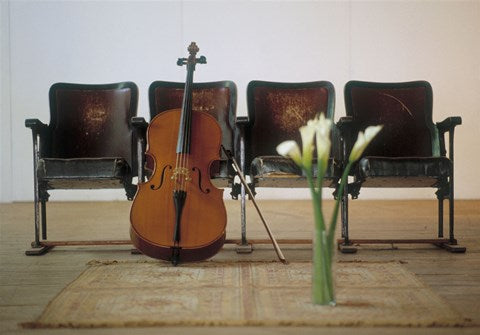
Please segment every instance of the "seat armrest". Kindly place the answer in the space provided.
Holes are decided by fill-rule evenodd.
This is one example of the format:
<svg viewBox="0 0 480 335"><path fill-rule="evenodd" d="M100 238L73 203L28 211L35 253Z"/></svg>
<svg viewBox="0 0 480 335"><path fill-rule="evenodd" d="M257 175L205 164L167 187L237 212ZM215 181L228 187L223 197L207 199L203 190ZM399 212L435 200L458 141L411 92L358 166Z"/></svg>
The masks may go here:
<svg viewBox="0 0 480 335"><path fill-rule="evenodd" d="M235 137L235 146L239 145L239 141L243 142L244 144L245 140L245 136L246 136L250 125L250 121L248 117L249 116L237 116L235 122L235 131L234 129ZM234 151L238 152L238 149Z"/></svg>
<svg viewBox="0 0 480 335"><path fill-rule="evenodd" d="M343 152L341 143L342 143L341 135L338 127L336 123L332 124L331 133L331 149L330 156L334 158L335 161L341 163L343 160Z"/></svg>
<svg viewBox="0 0 480 335"><path fill-rule="evenodd" d="M247 145L250 125L250 121L248 116L237 116L235 121L234 138L234 156L238 163L242 172L246 175L248 175L248 164L246 160L247 155L248 151Z"/></svg>
<svg viewBox="0 0 480 335"><path fill-rule="evenodd" d="M456 117L449 117L444 120L441 122L437 122L436 125L440 133L445 133L445 132L453 130L457 125L461 125L462 123L462 118L458 116L454 116Z"/></svg>
<svg viewBox="0 0 480 335"><path fill-rule="evenodd" d="M131 123L133 127L139 130L143 130L147 129L148 125L148 124L144 118L142 117L132 117L131 119Z"/></svg>
<svg viewBox="0 0 480 335"><path fill-rule="evenodd" d="M346 116L340 118L336 125L338 132L339 139L338 141L339 147L336 151L336 156L339 157L342 162L342 165L345 166L357 135L356 123L351 116Z"/></svg>
<svg viewBox="0 0 480 335"><path fill-rule="evenodd" d="M337 123L336 122L336 127L339 129L341 134L344 134L348 132L352 129L354 122L352 117L350 116L344 116L346 117L341 117Z"/></svg>
<svg viewBox="0 0 480 335"><path fill-rule="evenodd" d="M43 123L37 119L25 119L25 127L32 129L32 135L34 155L34 160L38 160L41 157L47 157L50 155L51 143L50 144L51 138L50 129L48 125Z"/></svg>
<svg viewBox="0 0 480 335"><path fill-rule="evenodd" d="M132 157L133 169L136 170L136 174L140 183L145 181L145 166L146 135L146 131L148 127L148 124L144 118L136 116L131 118L131 124L134 129L135 139L135 143L134 150L132 150Z"/></svg>
<svg viewBox="0 0 480 335"><path fill-rule="evenodd" d="M241 127L249 126L250 125L250 121L248 116L237 116L235 121L235 125Z"/></svg>
<svg viewBox="0 0 480 335"><path fill-rule="evenodd" d="M40 133L41 133L47 129L48 129L48 125L47 125L43 123L38 119L26 119L25 122L25 127L30 128L31 128L33 132Z"/></svg>
<svg viewBox="0 0 480 335"><path fill-rule="evenodd" d="M462 124L462 119L458 115L454 117L449 117L441 122L436 123L437 128L439 132L440 152L440 156L446 156L447 152L445 142L445 133L448 132L449 136L448 155L453 165L454 155L454 131L456 126Z"/></svg>

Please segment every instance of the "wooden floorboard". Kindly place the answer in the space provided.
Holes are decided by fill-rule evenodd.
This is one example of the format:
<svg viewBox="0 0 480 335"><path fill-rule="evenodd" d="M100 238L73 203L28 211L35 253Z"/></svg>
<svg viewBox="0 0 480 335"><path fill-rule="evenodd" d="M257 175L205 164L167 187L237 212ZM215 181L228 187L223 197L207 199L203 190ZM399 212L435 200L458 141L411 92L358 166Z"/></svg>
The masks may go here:
<svg viewBox="0 0 480 335"><path fill-rule="evenodd" d="M29 203L0 204L0 334L159 334L224 334L287 334L298 333L299 329L287 327L230 327L187 327L134 329L26 330L18 327L18 323L34 320L63 287L76 278L86 267L86 263L91 260L119 260L138 259L145 256L131 254L129 245L57 247L44 256L25 256L24 251L28 248L33 238L33 205ZM399 260L421 280L443 298L467 320L467 326L462 328L354 328L355 334L480 334L480 200L456 201L456 237L460 244L467 247L466 254L452 254L430 245L371 245L361 246L357 254L349 255L336 253L337 260L380 261ZM436 233L436 201L366 201L358 200L350 202L351 238L434 238ZM128 239L130 202L48 202L49 240L71 240L108 239L117 240ZM312 209L309 201L258 201L277 239L310 239L312 235ZM276 260L276 255L271 245L256 245L253 254L236 254L234 245L227 245L215 258L234 260ZM240 238L240 214L239 201L226 201L228 215L227 238L236 239ZM248 203L248 237L263 240L268 237L252 205ZM308 260L311 256L311 245L280 245L286 258L292 260ZM352 331L352 328L317 328L301 327L302 334L341 334ZM333 202L328 200L324 205L327 216L332 212Z"/></svg>

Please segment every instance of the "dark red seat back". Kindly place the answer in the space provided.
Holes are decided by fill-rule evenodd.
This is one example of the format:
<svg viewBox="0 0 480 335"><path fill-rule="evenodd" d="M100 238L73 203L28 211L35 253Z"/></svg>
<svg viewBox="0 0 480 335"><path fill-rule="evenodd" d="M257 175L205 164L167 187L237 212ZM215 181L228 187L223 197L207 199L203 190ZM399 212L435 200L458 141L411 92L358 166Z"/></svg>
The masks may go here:
<svg viewBox="0 0 480 335"><path fill-rule="evenodd" d="M250 123L246 136L246 149L247 163L257 156L279 155L276 151L277 145L286 140L294 140L301 144L299 128L321 113L333 120L335 100L334 87L330 82L322 81L299 83L286 83L259 81L252 81L248 84L247 91L248 112Z"/></svg>
<svg viewBox="0 0 480 335"><path fill-rule="evenodd" d="M371 125L384 125L382 130L364 152L364 156L401 157L427 157L439 155L439 148L438 135L432 120L432 88L428 82L422 81L399 83L379 83L351 81L345 85L345 103L347 116L352 116L360 131Z"/></svg>
<svg viewBox="0 0 480 335"><path fill-rule="evenodd" d="M51 118L49 126L51 131L50 145L48 158L85 158L118 157L124 158L132 168L132 151L134 146L130 121L132 117L137 115L138 89L134 83L130 82L117 83L119 84L92 85L61 83L54 84L50 89L50 108Z"/></svg>

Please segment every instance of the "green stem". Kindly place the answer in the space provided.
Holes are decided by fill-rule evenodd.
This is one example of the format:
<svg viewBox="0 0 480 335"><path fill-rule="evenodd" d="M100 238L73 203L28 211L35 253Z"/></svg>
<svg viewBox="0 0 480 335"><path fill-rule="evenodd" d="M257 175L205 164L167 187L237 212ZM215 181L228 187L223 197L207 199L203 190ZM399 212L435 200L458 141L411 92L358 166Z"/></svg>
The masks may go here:
<svg viewBox="0 0 480 335"><path fill-rule="evenodd" d="M317 189L321 189L322 188L322 184L325 173L326 168L323 160L319 159L317 159ZM328 161L327 164L328 166Z"/></svg>
<svg viewBox="0 0 480 335"><path fill-rule="evenodd" d="M324 222L325 222L323 215L322 206L323 200L323 196L322 194L323 190L322 186L323 180L325 173L325 168L324 163L321 159L317 159L317 179L316 179L318 198L318 202L323 223Z"/></svg>
<svg viewBox="0 0 480 335"><path fill-rule="evenodd" d="M333 243L335 235L335 231L338 214L340 202L342 198L345 186L348 181L349 172L353 163L349 161L345 169L344 169L336 201L330 223L329 228L327 240L327 244L329 245L329 250L333 250ZM332 255L329 256L332 257Z"/></svg>
<svg viewBox="0 0 480 335"><path fill-rule="evenodd" d="M314 244L314 260L313 265L312 288L312 296L314 304L325 305L330 305L335 303L332 271L331 262L327 252L328 246L326 242L326 236L325 231L316 230Z"/></svg>
<svg viewBox="0 0 480 335"><path fill-rule="evenodd" d="M315 225L321 230L325 231L326 227L325 228L325 223L322 211L321 210L321 197L317 190L315 188L313 180L312 172L310 171L305 170L307 179L311 193L312 197L314 213L315 221Z"/></svg>
<svg viewBox="0 0 480 335"><path fill-rule="evenodd" d="M325 225L318 224L324 221L323 217L320 199L316 199L321 195L321 186L318 192L312 190L312 195L314 203L314 210L316 226L315 229L314 252L313 279L312 291L313 295L313 303L321 305L335 305L335 298L332 268L333 254L333 243L340 202L344 192L345 186L348 181L348 176L352 163L349 162L344 170L340 184L338 194L328 232L325 229ZM311 178L311 176L306 178Z"/></svg>
<svg viewBox="0 0 480 335"><path fill-rule="evenodd" d="M312 293L313 303L315 304L326 305L333 304L334 302L333 280L331 262L331 253L328 245L326 228L322 210L322 192L321 181L323 177L321 170L319 170L317 177L317 183L318 187L316 189L311 170L310 172L305 170L312 197L315 222L315 228L313 258Z"/></svg>

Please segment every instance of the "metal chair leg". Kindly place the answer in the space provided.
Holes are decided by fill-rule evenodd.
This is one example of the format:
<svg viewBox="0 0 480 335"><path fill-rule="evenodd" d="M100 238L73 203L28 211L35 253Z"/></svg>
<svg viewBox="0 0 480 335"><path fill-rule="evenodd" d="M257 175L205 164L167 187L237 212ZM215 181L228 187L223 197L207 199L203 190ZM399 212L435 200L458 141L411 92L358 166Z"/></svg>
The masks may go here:
<svg viewBox="0 0 480 335"><path fill-rule="evenodd" d="M46 237L46 221L45 200L39 201L38 196L37 188L39 188L35 182L35 188L34 211L34 217L35 239L31 245L31 249L25 250L25 255L30 256L37 256L42 255L46 253L54 247L48 246L43 245L40 241L40 203L42 208L42 237L45 241Z"/></svg>
<svg viewBox="0 0 480 335"><path fill-rule="evenodd" d="M34 241L32 245L33 248L37 248L41 246L40 243L40 203L38 193L38 185L36 181L34 187L35 188L34 193L35 191L34 198Z"/></svg>
<svg viewBox="0 0 480 335"><path fill-rule="evenodd" d="M47 232L46 213L46 200L41 200L41 215L42 239L45 240L47 239Z"/></svg>
<svg viewBox="0 0 480 335"><path fill-rule="evenodd" d="M236 250L237 253L250 253L254 250L253 249L252 245L247 241L246 232L246 193L244 185L242 183L241 188L241 198L240 196L241 204L241 244L237 245Z"/></svg>
<svg viewBox="0 0 480 335"><path fill-rule="evenodd" d="M444 235L443 234L444 229L443 226L443 204L444 200L443 196L439 196L438 199L438 236L439 238L443 238Z"/></svg>
<svg viewBox="0 0 480 335"><path fill-rule="evenodd" d="M39 136L33 131L33 162L34 184L34 228L35 232L34 241L32 245L33 248L37 248L41 247L40 242L40 193L38 179L37 174L39 155Z"/></svg>
<svg viewBox="0 0 480 335"><path fill-rule="evenodd" d="M40 232L42 229L42 235L43 239L46 239L46 217L45 198L41 197L41 196L37 174L38 163L39 157L39 140L38 135L33 131L33 160L34 182L34 241L31 245L32 248L25 251L26 256L35 255L41 255L47 252L51 247L42 245L40 241ZM42 216L42 228L41 230L40 223L40 215ZM42 208L42 214L40 214L40 203Z"/></svg>
<svg viewBox="0 0 480 335"><path fill-rule="evenodd" d="M240 183L241 187L240 190L241 200L241 244L237 245L236 249L237 253L251 253L253 250L252 245L247 241L246 232L246 190L244 184ZM242 135L240 142L240 168L243 174L245 170L245 144Z"/></svg>
<svg viewBox="0 0 480 335"><path fill-rule="evenodd" d="M343 239L338 245L338 249L343 253L357 253L357 248L351 245L349 238L348 217L348 185L345 185L344 193L343 193L341 201L341 235Z"/></svg>
<svg viewBox="0 0 480 335"><path fill-rule="evenodd" d="M345 242L345 244L348 244L349 240L348 223L348 193L347 196L343 195L341 201L341 226L342 224L341 231L341 235Z"/></svg>
<svg viewBox="0 0 480 335"><path fill-rule="evenodd" d="M449 158L451 162L451 166L449 178L449 191L448 195L449 205L449 243L442 246L442 247L451 252L456 253L464 253L467 249L464 247L458 246L454 236L454 128L452 128L449 134Z"/></svg>
<svg viewBox="0 0 480 335"><path fill-rule="evenodd" d="M449 236L448 243L437 244L437 246L442 248L450 252L455 253L462 253L466 252L466 247L461 246L457 245L457 242L454 236L454 198L453 181L453 177L451 174L450 178L448 199L449 203ZM440 208L441 212L443 218L443 198L442 200L442 206L439 202L439 216L440 214ZM443 221L442 223L442 237L443 235Z"/></svg>
<svg viewBox="0 0 480 335"><path fill-rule="evenodd" d="M242 245L243 245L247 244L246 231L246 197L245 188L243 184L241 186L241 237Z"/></svg>
<svg viewBox="0 0 480 335"><path fill-rule="evenodd" d="M451 244L456 244L456 242L454 238L454 189L453 174L453 170L450 177L449 190L449 198L448 196L449 204L449 239Z"/></svg>

